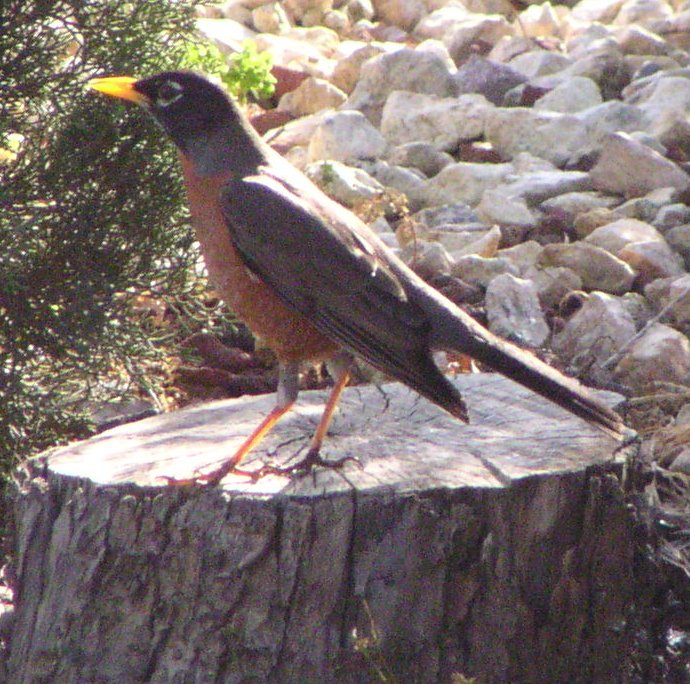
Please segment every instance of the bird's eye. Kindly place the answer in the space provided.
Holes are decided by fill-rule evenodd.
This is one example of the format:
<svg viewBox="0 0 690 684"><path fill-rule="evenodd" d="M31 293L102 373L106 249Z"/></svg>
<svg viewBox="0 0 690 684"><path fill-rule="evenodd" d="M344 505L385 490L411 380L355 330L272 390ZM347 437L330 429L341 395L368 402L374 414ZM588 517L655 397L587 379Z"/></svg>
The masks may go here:
<svg viewBox="0 0 690 684"><path fill-rule="evenodd" d="M170 105L182 96L183 92L182 86L177 81L167 81L159 87L157 92L156 103L158 106L165 107Z"/></svg>

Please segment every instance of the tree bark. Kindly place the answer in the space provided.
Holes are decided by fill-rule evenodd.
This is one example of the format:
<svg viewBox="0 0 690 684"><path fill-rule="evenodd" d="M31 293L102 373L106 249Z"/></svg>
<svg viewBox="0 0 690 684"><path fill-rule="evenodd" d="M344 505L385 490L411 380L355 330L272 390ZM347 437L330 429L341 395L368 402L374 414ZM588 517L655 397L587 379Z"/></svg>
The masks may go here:
<svg viewBox="0 0 690 684"><path fill-rule="evenodd" d="M451 682L459 673L489 684L618 682L626 652L625 616L632 600L633 528L618 481L626 455L608 436L498 375L466 375L457 380L469 406L471 425L464 425L400 385L349 388L322 453L327 459L355 455L361 462L293 478L269 475L255 483L232 474L218 487L168 487L159 476L187 477L197 468L229 456L273 404L273 396L215 402L115 428L86 441L58 449L32 463L16 487L13 576L15 610L6 661L9 680L15 684L46 682L281 683ZM307 392L246 464L247 470L269 461L288 462L308 440L323 407L324 392Z"/></svg>

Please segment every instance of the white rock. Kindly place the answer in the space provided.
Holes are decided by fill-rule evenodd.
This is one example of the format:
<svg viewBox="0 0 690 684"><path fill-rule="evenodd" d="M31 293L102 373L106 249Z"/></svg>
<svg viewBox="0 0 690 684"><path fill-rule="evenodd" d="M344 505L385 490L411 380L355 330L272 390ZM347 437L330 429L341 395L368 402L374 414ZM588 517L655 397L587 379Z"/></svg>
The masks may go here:
<svg viewBox="0 0 690 684"><path fill-rule="evenodd" d="M305 174L330 196L340 202L350 207L365 199L369 199L382 193L384 189L382 185L363 170L350 167L336 161L322 161L309 164L305 169Z"/></svg>
<svg viewBox="0 0 690 684"><path fill-rule="evenodd" d="M472 14L462 4L450 3L442 7L433 11L420 20L414 29L413 34L415 37L423 39L442 39L452 30L456 27L457 23L468 18Z"/></svg>
<svg viewBox="0 0 690 684"><path fill-rule="evenodd" d="M632 24L639 24L643 26L661 20L670 18L673 12L669 4L661 0L625 0L613 22L614 24L625 26Z"/></svg>
<svg viewBox="0 0 690 684"><path fill-rule="evenodd" d="M597 84L588 77L575 77L565 80L549 92L537 100L534 105L534 109L568 113L583 111L602 103L602 98L600 90Z"/></svg>
<svg viewBox="0 0 690 684"><path fill-rule="evenodd" d="M540 208L548 213L560 214L565 216L568 220L572 220L579 215L595 209L609 209L621 203L619 199L602 193L593 191L581 192L566 192L543 201Z"/></svg>
<svg viewBox="0 0 690 684"><path fill-rule="evenodd" d="M530 347L539 347L545 342L549 334L549 329L542 312L536 288L529 280L521 279L507 273L496 277L488 284L485 301L489 329L496 334Z"/></svg>
<svg viewBox="0 0 690 684"><path fill-rule="evenodd" d="M474 140L483 135L485 117L492 106L482 95L465 95L455 98L443 98L432 95L411 93L403 91L394 91L388 97L382 112L380 131L393 146L414 142L429 142L441 151L455 150L461 141Z"/></svg>
<svg viewBox="0 0 690 684"><path fill-rule="evenodd" d="M651 123L647 130L654 135L666 128L668 120L678 117L685 119L690 108L690 79L680 77L669 76L658 78L625 99L629 102L636 105L648 118Z"/></svg>
<svg viewBox="0 0 690 684"><path fill-rule="evenodd" d="M460 63L473 52L473 46L478 43L493 46L503 37L513 35L514 30L502 15L494 15L472 14L467 17L456 22L454 26L444 35L443 40L452 58L456 64Z"/></svg>
<svg viewBox="0 0 690 684"><path fill-rule="evenodd" d="M443 97L451 96L454 91L452 76L443 59L435 54L417 51L407 48L402 48L396 52L383 54L373 58L362 64L360 78L358 82L343 108L362 111L375 126L380 124L382 108L391 92L400 90L421 93L432 94Z"/></svg>
<svg viewBox="0 0 690 684"><path fill-rule="evenodd" d="M450 253L453 259L456 260L461 257L472 254L486 258L490 258L495 256L502 237L501 228L497 225L494 226L479 237L458 249L454 249ZM450 251L451 247L447 243L443 236L439 239Z"/></svg>
<svg viewBox="0 0 690 684"><path fill-rule="evenodd" d="M572 8L572 14L574 18L587 22L600 22L604 24L611 22L618 14L625 0L581 0Z"/></svg>
<svg viewBox="0 0 690 684"><path fill-rule="evenodd" d="M525 151L559 166L564 165L571 156L586 140L587 131L585 125L573 115L542 111L536 111L526 108L499 108L488 110L485 125L485 137L503 159L511 159L521 152Z"/></svg>
<svg viewBox="0 0 690 684"><path fill-rule="evenodd" d="M510 164L488 164L460 162L446 166L433 178L427 181L425 190L426 204L432 206L457 202L463 202L472 206L478 204L485 190L495 186L514 169Z"/></svg>
<svg viewBox="0 0 690 684"><path fill-rule="evenodd" d="M328 79L335 66L335 61L329 56L332 50L328 45L324 46L315 41L310 42L308 33L294 33L298 29L292 29L290 33L286 32L280 35L265 33L256 34L254 40L259 50L271 52L274 63L286 67L304 71L316 77ZM303 32L313 31L313 29L299 29ZM337 35L327 29L322 29L334 35Z"/></svg>
<svg viewBox="0 0 690 684"><path fill-rule="evenodd" d="M383 49L379 46L369 44L358 48L346 56L338 60L331 77L331 82L342 91L346 93L351 93L359 79L362 65L370 59L383 53Z"/></svg>
<svg viewBox="0 0 690 684"><path fill-rule="evenodd" d="M519 21L516 20L517 27L526 36L534 38L542 38L546 36L558 36L561 28L561 22L551 3L547 1L543 4L531 4L519 14Z"/></svg>
<svg viewBox="0 0 690 684"><path fill-rule="evenodd" d="M298 117L312 114L324 109L336 108L344 102L347 98L346 94L326 80L313 77L309 77L301 82L296 89L283 95L277 108L282 111L287 111Z"/></svg>
<svg viewBox="0 0 690 684"><path fill-rule="evenodd" d="M400 0L372 0L374 8L378 17L388 23L398 27L406 31L410 31L427 13L426 6L422 0L405 0L405 2L400 2Z"/></svg>
<svg viewBox="0 0 690 684"><path fill-rule="evenodd" d="M585 238L586 242L593 244L604 249L617 256L621 249L630 243L656 241L664 242L664 238L653 226L645 222L632 218L623 218L595 229Z"/></svg>
<svg viewBox="0 0 690 684"><path fill-rule="evenodd" d="M540 258L540 265L545 266L562 266L570 268L578 274L582 280L584 288L591 290L600 290L614 294L623 294L631 288L635 278L635 273L629 265L603 249L582 241L576 243L564 244L547 244Z"/></svg>
<svg viewBox="0 0 690 684"><path fill-rule="evenodd" d="M256 7L252 12L252 22L255 30L261 33L279 33L290 28L290 22L282 3L276 2L272 2Z"/></svg>
<svg viewBox="0 0 690 684"><path fill-rule="evenodd" d="M309 157L311 161L326 159L343 161L361 158L377 158L384 155L386 147L386 141L381 135L369 122L364 115L356 111L339 111L327 116L314 132L308 148Z"/></svg>
<svg viewBox="0 0 690 684"><path fill-rule="evenodd" d="M440 151L433 145L429 143L419 142L412 142L395 147L389 151L388 157L388 161L393 164L408 167L412 167L422 172L426 177L432 177L439 173L442 168L454 162L453 157L446 153Z"/></svg>
<svg viewBox="0 0 690 684"><path fill-rule="evenodd" d="M573 64L572 60L564 55L557 53L541 49L535 49L518 55L509 62L510 67L523 74L531 79L541 76L546 76L561 72Z"/></svg>
<svg viewBox="0 0 690 684"><path fill-rule="evenodd" d="M295 146L307 146L311 140L315 131L333 112L327 111L321 111L316 114L296 119L287 123L283 126L277 129L273 129L266 134L265 140L273 146L283 148L291 148Z"/></svg>
<svg viewBox="0 0 690 684"><path fill-rule="evenodd" d="M496 258L485 258L475 255L467 255L457 259L451 270L451 274L470 284L486 288L492 280L499 275L507 273L515 276L519 275L518 268L506 259Z"/></svg>
<svg viewBox="0 0 690 684"><path fill-rule="evenodd" d="M508 186L501 186L497 188L490 188L484 191L482 198L477 206L477 210L482 221L489 223L497 223L504 226L517 227L526 230L536 228L538 221L538 217L528 206L523 197L512 192Z"/></svg>
<svg viewBox="0 0 690 684"><path fill-rule="evenodd" d="M196 25L201 34L209 38L223 53L231 53L242 52L244 41L254 39L257 35L255 31L251 29L239 22L231 19L197 19Z"/></svg>
<svg viewBox="0 0 690 684"><path fill-rule="evenodd" d="M498 250L497 255L498 257L507 259L512 263L518 267L521 276L525 278L525 274L533 272L535 266L543 249L542 245L533 240L529 240L510 247Z"/></svg>

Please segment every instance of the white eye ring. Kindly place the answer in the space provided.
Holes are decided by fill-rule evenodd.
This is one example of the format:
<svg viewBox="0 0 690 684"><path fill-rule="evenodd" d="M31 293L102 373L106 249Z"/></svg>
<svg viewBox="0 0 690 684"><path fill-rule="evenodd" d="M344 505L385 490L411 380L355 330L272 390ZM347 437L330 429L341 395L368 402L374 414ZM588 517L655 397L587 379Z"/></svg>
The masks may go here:
<svg viewBox="0 0 690 684"><path fill-rule="evenodd" d="M156 98L156 105L162 107L166 107L178 100L183 95L183 88L177 81L168 80L159 87Z"/></svg>

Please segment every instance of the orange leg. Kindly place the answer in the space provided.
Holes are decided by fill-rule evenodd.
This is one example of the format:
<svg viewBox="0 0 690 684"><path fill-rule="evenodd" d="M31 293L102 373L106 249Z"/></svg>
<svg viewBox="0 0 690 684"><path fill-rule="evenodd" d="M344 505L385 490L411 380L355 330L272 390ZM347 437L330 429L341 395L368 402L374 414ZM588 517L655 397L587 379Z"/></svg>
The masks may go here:
<svg viewBox="0 0 690 684"><path fill-rule="evenodd" d="M349 365L352 359L347 355L343 354L342 358L330 370L335 371L336 379L335 384L330 394L318 425L311 441L309 449L305 457L297 463L286 467L280 467L269 465L264 466L254 474L254 480L268 474L277 474L284 475L299 472L308 472L313 466L318 465L330 468L341 468L346 462L356 460L350 456L334 461L328 461L321 458L319 452L327 433L341 395L350 378Z"/></svg>
<svg viewBox="0 0 690 684"><path fill-rule="evenodd" d="M285 413L289 410L296 400L299 388L298 363L280 363L276 405L251 434L232 457L210 472L183 479L162 476L168 485L183 486L200 483L216 485L230 472L255 478L255 473L239 470L238 466L250 451L254 449Z"/></svg>

